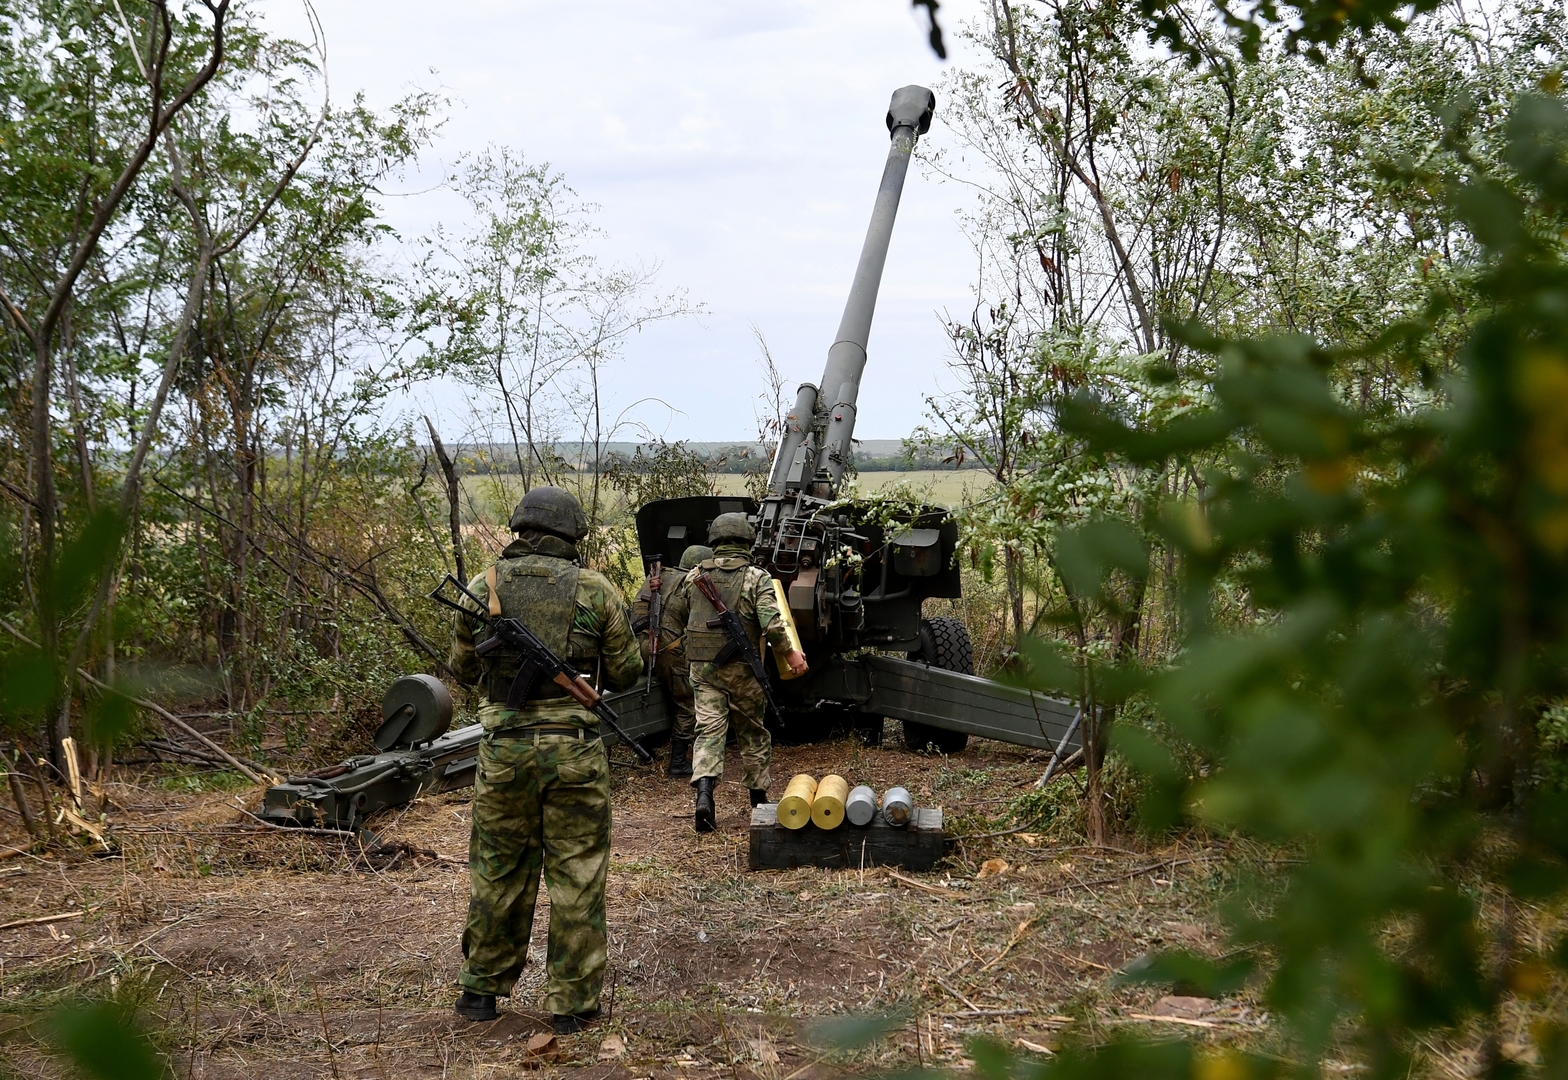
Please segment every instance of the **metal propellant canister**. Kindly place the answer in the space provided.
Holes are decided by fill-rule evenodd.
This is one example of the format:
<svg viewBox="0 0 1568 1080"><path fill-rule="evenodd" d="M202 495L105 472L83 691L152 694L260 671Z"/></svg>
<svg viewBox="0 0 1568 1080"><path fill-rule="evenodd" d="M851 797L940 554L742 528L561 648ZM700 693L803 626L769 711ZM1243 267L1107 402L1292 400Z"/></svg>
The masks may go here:
<svg viewBox="0 0 1568 1080"><path fill-rule="evenodd" d="M797 774L791 778L777 807L777 822L787 828L796 829L804 827L811 819L813 802L818 786L816 780L808 774Z"/></svg>
<svg viewBox="0 0 1568 1080"><path fill-rule="evenodd" d="M844 820L845 800L848 793L848 783L842 776L831 774L823 778L816 789L811 808L811 821L823 830L831 830L841 826Z"/></svg>
<svg viewBox="0 0 1568 1080"><path fill-rule="evenodd" d="M870 786L860 785L851 790L845 801L845 817L851 825L864 827L869 824L874 816L877 806L875 791Z"/></svg>
<svg viewBox="0 0 1568 1080"><path fill-rule="evenodd" d="M883 817L889 824L899 826L907 825L912 816L913 805L909 792L904 787L892 787L885 792L882 802Z"/></svg>

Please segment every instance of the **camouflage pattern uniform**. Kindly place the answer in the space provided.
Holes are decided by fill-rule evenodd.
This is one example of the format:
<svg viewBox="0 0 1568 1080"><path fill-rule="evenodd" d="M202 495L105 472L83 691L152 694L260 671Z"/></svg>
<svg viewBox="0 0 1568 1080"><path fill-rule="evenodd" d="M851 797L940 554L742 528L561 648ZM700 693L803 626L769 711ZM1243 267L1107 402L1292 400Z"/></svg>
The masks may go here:
<svg viewBox="0 0 1568 1080"><path fill-rule="evenodd" d="M764 724L767 699L745 659L737 658L719 667L711 663L728 641L722 630L709 629L706 622L717 613L693 583L697 573L706 573L715 584L726 606L739 615L755 647L765 636L772 649L787 650L788 636L769 574L751 564L749 544L722 541L715 546L715 557L700 563L697 571L687 576L671 605L671 613L684 621L695 708L695 745L693 753L693 780L722 777L727 731L733 723L747 788L764 792L770 784L771 738Z"/></svg>
<svg viewBox="0 0 1568 1080"><path fill-rule="evenodd" d="M455 616L450 666L461 681L485 684L487 700L479 712L485 731L478 753L470 850L471 899L464 934L460 986L477 994L509 995L525 963L541 873L551 899L545 1007L558 1016L596 1010L607 962L605 885L610 846L609 766L595 717L554 684L541 681L520 710L504 705L518 659L501 648L480 659L475 653L475 636L485 632L478 620ZM494 579L502 614L520 616L537 636L585 674L602 673L602 689L629 689L643 669L620 594L602 574L576 566L576 546L558 536L530 530L508 545L495 569L472 580L469 589L493 608L490 581Z"/></svg>
<svg viewBox="0 0 1568 1080"><path fill-rule="evenodd" d="M671 735L674 741L689 741L693 739L695 714L688 662L684 647L685 623L672 619L670 612L671 601L687 574L687 569L664 567L661 571L661 624L658 637L659 651L654 672L669 691L676 710ZM645 582L631 606L631 624L638 641L645 664L649 661L651 651L648 630L651 602L651 580Z"/></svg>

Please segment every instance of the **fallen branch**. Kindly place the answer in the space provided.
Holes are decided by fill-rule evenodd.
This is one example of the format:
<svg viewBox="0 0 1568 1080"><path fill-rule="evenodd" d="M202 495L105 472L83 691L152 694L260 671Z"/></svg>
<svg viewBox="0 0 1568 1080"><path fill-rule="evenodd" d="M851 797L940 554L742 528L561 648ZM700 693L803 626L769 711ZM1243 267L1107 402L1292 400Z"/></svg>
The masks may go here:
<svg viewBox="0 0 1568 1080"><path fill-rule="evenodd" d="M172 724L216 753L254 783L264 785L278 782L280 778L270 775L264 776L251 769L220 745L168 710L152 702L128 695L124 695L132 704L156 713L165 721ZM82 679L106 692L119 692L84 669L78 667L77 672ZM0 626L24 643L34 648L40 647L5 619L0 619Z"/></svg>
<svg viewBox="0 0 1568 1080"><path fill-rule="evenodd" d="M1200 861L1197 857L1170 860L1166 860L1135 869L1124 873L1087 881L1077 881L1045 890L1039 895L1054 895L1076 888L1085 888L1114 883L1148 873L1159 869L1178 866Z"/></svg>
<svg viewBox="0 0 1568 1080"><path fill-rule="evenodd" d="M1141 1013L1127 1013L1128 1018L1142 1021L1168 1023L1194 1027L1212 1029L1220 1026L1217 1022L1172 1016L1165 1016Z"/></svg>
<svg viewBox="0 0 1568 1080"><path fill-rule="evenodd" d="M228 764L225 758L206 750L187 746L165 739L150 739L142 744L151 750L200 762L211 764ZM266 771L264 766L252 759L239 755L234 755L235 759L258 771Z"/></svg>
<svg viewBox="0 0 1568 1080"><path fill-rule="evenodd" d="M930 885L894 872L889 871L889 878L908 886L918 889L933 895L941 896L946 898L965 899L969 898L966 894L943 887Z"/></svg>
<svg viewBox="0 0 1568 1080"><path fill-rule="evenodd" d="M85 910L77 910L63 913L20 919L0 924L0 931L26 926L47 924L81 917L85 914Z"/></svg>

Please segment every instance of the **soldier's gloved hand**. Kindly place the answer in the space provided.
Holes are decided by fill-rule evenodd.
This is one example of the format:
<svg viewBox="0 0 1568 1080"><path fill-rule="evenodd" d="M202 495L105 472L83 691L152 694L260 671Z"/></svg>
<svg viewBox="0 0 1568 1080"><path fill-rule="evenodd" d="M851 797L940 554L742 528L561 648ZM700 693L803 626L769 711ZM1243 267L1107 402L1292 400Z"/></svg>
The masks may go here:
<svg viewBox="0 0 1568 1080"><path fill-rule="evenodd" d="M807 661L802 651L798 650L793 650L786 656L786 661L793 675L798 676L804 674L807 670Z"/></svg>

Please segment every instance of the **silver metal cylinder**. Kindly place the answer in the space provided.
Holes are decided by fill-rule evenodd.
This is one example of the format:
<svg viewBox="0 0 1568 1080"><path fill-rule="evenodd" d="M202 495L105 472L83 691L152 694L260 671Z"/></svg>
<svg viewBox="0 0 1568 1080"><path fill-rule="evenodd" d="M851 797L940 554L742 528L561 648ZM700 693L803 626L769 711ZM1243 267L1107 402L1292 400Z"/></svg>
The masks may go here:
<svg viewBox="0 0 1568 1080"><path fill-rule="evenodd" d="M769 491L781 495L791 488L798 487L810 478L815 456L806 441L814 421L818 392L817 386L807 383L798 387L796 403L784 419L769 477Z"/></svg>
<svg viewBox="0 0 1568 1080"><path fill-rule="evenodd" d="M911 820L913 809L912 799L908 790L902 787L891 787L885 793L882 800L882 810L884 818L890 825L905 826Z"/></svg>
<svg viewBox="0 0 1568 1080"><path fill-rule="evenodd" d="M827 433L818 454L817 473L827 473L836 489L851 458L851 445L859 387L866 361L866 347L896 215L910 159L917 138L928 130L936 104L930 89L909 85L894 92L887 116L891 145L853 282L821 384L823 395L831 410Z"/></svg>
<svg viewBox="0 0 1568 1080"><path fill-rule="evenodd" d="M873 789L866 785L860 785L851 790L845 801L845 817L850 824L863 827L869 824L874 816L877 806L876 796Z"/></svg>

